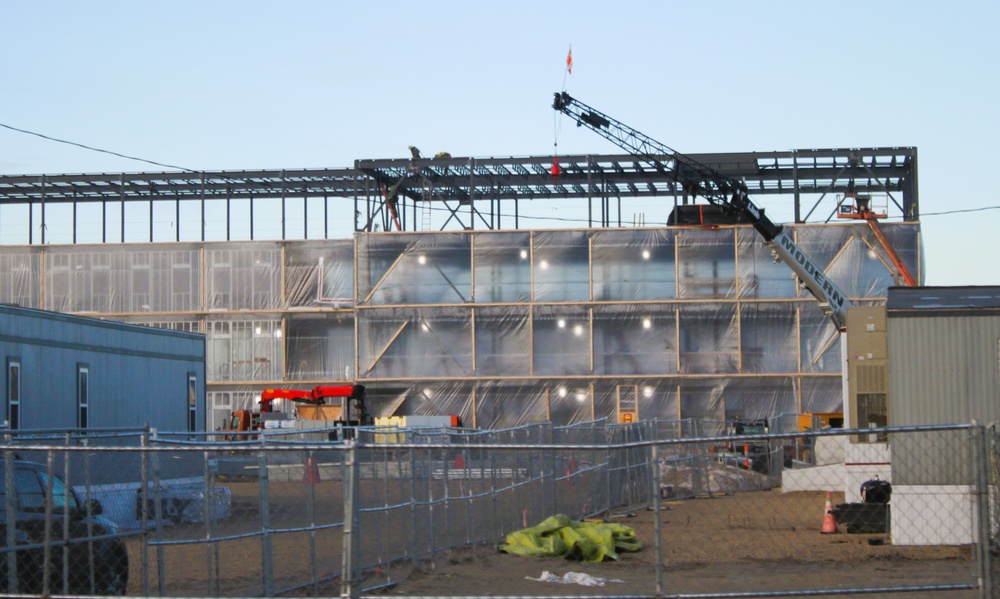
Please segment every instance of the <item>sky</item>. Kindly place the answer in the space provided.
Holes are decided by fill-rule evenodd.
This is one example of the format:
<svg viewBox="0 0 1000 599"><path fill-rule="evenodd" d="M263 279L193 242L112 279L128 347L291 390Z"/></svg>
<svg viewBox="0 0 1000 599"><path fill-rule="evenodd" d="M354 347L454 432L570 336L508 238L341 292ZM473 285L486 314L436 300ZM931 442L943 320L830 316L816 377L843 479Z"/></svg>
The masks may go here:
<svg viewBox="0 0 1000 599"><path fill-rule="evenodd" d="M0 124L190 170L351 167L359 159L409 157L408 144L421 148L425 157L444 150L459 158L621 153L620 149L590 131L559 119L551 107L552 93L561 90L684 153L916 146L926 285L1000 285L1000 234L1000 194L983 190L998 169L991 166L1000 128L997 115L1000 3L972 0L961 2L895 1L801 2L673 1L595 2L323 1L112 1L72 2L0 0ZM172 170L0 128L0 174L111 173ZM9 211L0 213L0 238L19 225ZM549 205L542 209L565 217L578 207ZM566 74L565 58L572 45L573 74Z"/></svg>

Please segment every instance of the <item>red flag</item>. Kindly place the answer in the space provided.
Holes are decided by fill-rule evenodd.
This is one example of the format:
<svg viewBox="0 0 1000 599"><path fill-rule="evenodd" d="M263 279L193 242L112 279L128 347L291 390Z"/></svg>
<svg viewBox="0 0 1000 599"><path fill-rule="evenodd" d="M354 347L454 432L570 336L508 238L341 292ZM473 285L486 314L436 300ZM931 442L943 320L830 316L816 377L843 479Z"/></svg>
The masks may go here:
<svg viewBox="0 0 1000 599"><path fill-rule="evenodd" d="M566 59L567 71L570 74L572 74L573 59L572 58L572 50L571 45Z"/></svg>

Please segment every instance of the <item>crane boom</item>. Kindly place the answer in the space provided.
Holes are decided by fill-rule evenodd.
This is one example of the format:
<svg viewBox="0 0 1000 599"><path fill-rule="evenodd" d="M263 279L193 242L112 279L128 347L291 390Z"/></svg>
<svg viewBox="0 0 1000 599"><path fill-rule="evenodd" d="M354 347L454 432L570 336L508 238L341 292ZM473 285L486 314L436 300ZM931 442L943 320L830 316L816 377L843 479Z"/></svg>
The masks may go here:
<svg viewBox="0 0 1000 599"><path fill-rule="evenodd" d="M796 243L784 226L775 223L766 216L764 210L751 201L746 185L742 181L725 175L691 158L679 153L662 143L573 98L567 92L556 92L553 108L573 118L579 126L585 126L640 159L648 162L655 168L672 176L685 192L693 196L700 196L734 214L754 227L779 259L791 268L806 287L819 302L822 310L828 314L841 331L845 330L847 309L850 305L848 297Z"/></svg>

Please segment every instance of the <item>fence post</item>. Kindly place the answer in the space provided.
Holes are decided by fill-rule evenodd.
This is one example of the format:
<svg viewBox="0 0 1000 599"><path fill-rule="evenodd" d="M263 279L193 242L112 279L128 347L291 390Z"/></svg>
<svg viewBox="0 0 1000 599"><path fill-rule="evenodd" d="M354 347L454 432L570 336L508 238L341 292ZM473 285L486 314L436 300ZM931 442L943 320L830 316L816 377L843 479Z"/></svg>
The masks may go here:
<svg viewBox="0 0 1000 599"><path fill-rule="evenodd" d="M662 567L663 559L661 510L660 487L660 473L658 452L658 446L654 444L650 446L651 474L651 481L650 490L653 503L654 531L656 538L655 542L656 562L655 570L656 586L656 592L657 596L663 596L663 574Z"/></svg>
<svg viewBox="0 0 1000 599"><path fill-rule="evenodd" d="M69 542L70 536L69 526L70 520L70 501L68 500L68 495L72 494L72 482L70 478L70 458L73 454L68 449L72 442L72 433L66 431L65 436L65 445L67 448L63 456L63 472L64 492L67 497L64 497L62 515L62 540L64 544L62 550L62 576L63 592L69 593L69 562L70 546ZM95 582L93 572L88 575L92 590Z"/></svg>
<svg viewBox="0 0 1000 599"><path fill-rule="evenodd" d="M410 474L409 478L410 494L409 502L411 523L410 524L410 545L409 549L410 555L411 565L416 565L418 553L417 536L418 527L416 478L418 473L416 450L411 449L407 451L409 458L409 470ZM345 497L345 512L346 510L346 495Z"/></svg>
<svg viewBox="0 0 1000 599"><path fill-rule="evenodd" d="M973 420L973 449L977 455L976 491L978 520L977 549L978 558L980 594L984 598L989 598L992 592L990 543L991 535L991 530L989 509L990 443L986 428Z"/></svg>
<svg viewBox="0 0 1000 599"><path fill-rule="evenodd" d="M273 561L270 522L269 488L268 457L264 431L260 435L261 449L258 453L258 464L259 480L261 532L262 532L261 543L262 573L263 578L264 596L270 597L274 595L273 588Z"/></svg>
<svg viewBox="0 0 1000 599"><path fill-rule="evenodd" d="M142 593L146 597L150 596L148 542L149 500L149 424L144 427L140 442L141 448L141 487L138 494L140 503L138 510L138 514L143 532L141 539L141 559Z"/></svg>
<svg viewBox="0 0 1000 599"><path fill-rule="evenodd" d="M52 551L53 547L52 538L52 531L53 501L52 503L54 454L52 450L48 450L46 462L47 466L46 473L47 478L45 492L46 499L44 509L44 539L42 576L43 578L42 595L48 597L51 593L51 589L50 585L52 564Z"/></svg>
<svg viewBox="0 0 1000 599"><path fill-rule="evenodd" d="M154 520L157 564L158 584L158 591L160 596L166 595L165 567L162 524L164 509L164 500L161 489L159 452L152 452L152 474L153 508L152 515ZM150 428L151 441L155 441L157 437L157 428Z"/></svg>
<svg viewBox="0 0 1000 599"><path fill-rule="evenodd" d="M343 552L341 598L355 598L358 594L355 584L361 581L355 579L360 549L360 539L356 537L360 520L358 510L359 506L358 469L356 446L355 441L345 441L345 468L343 486L344 511Z"/></svg>
<svg viewBox="0 0 1000 599"><path fill-rule="evenodd" d="M313 451L309 449L305 462L307 470L304 479L308 485L306 497L306 513L309 524L309 539L310 571L312 582L312 592L314 597L319 596L318 583L317 542L317 533L315 511L316 484L320 479L319 474L319 463ZM315 471L311 470L315 463ZM314 471L316 475L312 476Z"/></svg>
<svg viewBox="0 0 1000 599"><path fill-rule="evenodd" d="M212 453L207 451L203 453L204 465L205 487L203 510L205 522L205 537L208 544L206 548L207 574L207 590L210 595L221 596L221 585L218 574L219 562L219 547L217 542L213 540L215 535L213 530L216 517L216 502L215 483Z"/></svg>
<svg viewBox="0 0 1000 599"><path fill-rule="evenodd" d="M4 486L5 490L6 536L6 547L15 548L17 543L16 530L16 520L17 498L14 482L14 454L10 449L4 452L5 475ZM19 593L18 578L18 566L16 558L17 551L8 551L5 556L7 568L7 588L14 594ZM6 441L10 443L14 440L8 436Z"/></svg>

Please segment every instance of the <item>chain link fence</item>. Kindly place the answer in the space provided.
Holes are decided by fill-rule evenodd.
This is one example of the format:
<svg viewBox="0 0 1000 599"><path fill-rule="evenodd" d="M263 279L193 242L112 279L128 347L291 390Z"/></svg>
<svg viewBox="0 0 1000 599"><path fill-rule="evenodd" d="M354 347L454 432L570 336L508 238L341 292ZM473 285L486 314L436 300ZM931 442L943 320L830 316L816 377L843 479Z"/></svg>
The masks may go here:
<svg viewBox="0 0 1000 599"><path fill-rule="evenodd" d="M458 568L445 595L483 596L482 587L463 587L461 581L499 576L489 594L552 596L580 593L579 587L526 580L546 568L582 569L625 581L612 594L675 596L793 596L826 593L974 597L1000 596L993 556L1000 522L998 432L978 426L916 427L855 431L744 430L737 436L725 425L687 421L611 425L601 421L564 427L539 424L504 430L362 428L344 438L344 430L270 431L246 442L218 443L210 435L168 434L145 430L7 433L2 446L4 543L0 554L0 589L9 594L179 596L357 596L385 591L416 595L406 582L414 573ZM613 563L578 564L497 553L506 537L557 514L632 527L644 548Z"/></svg>

